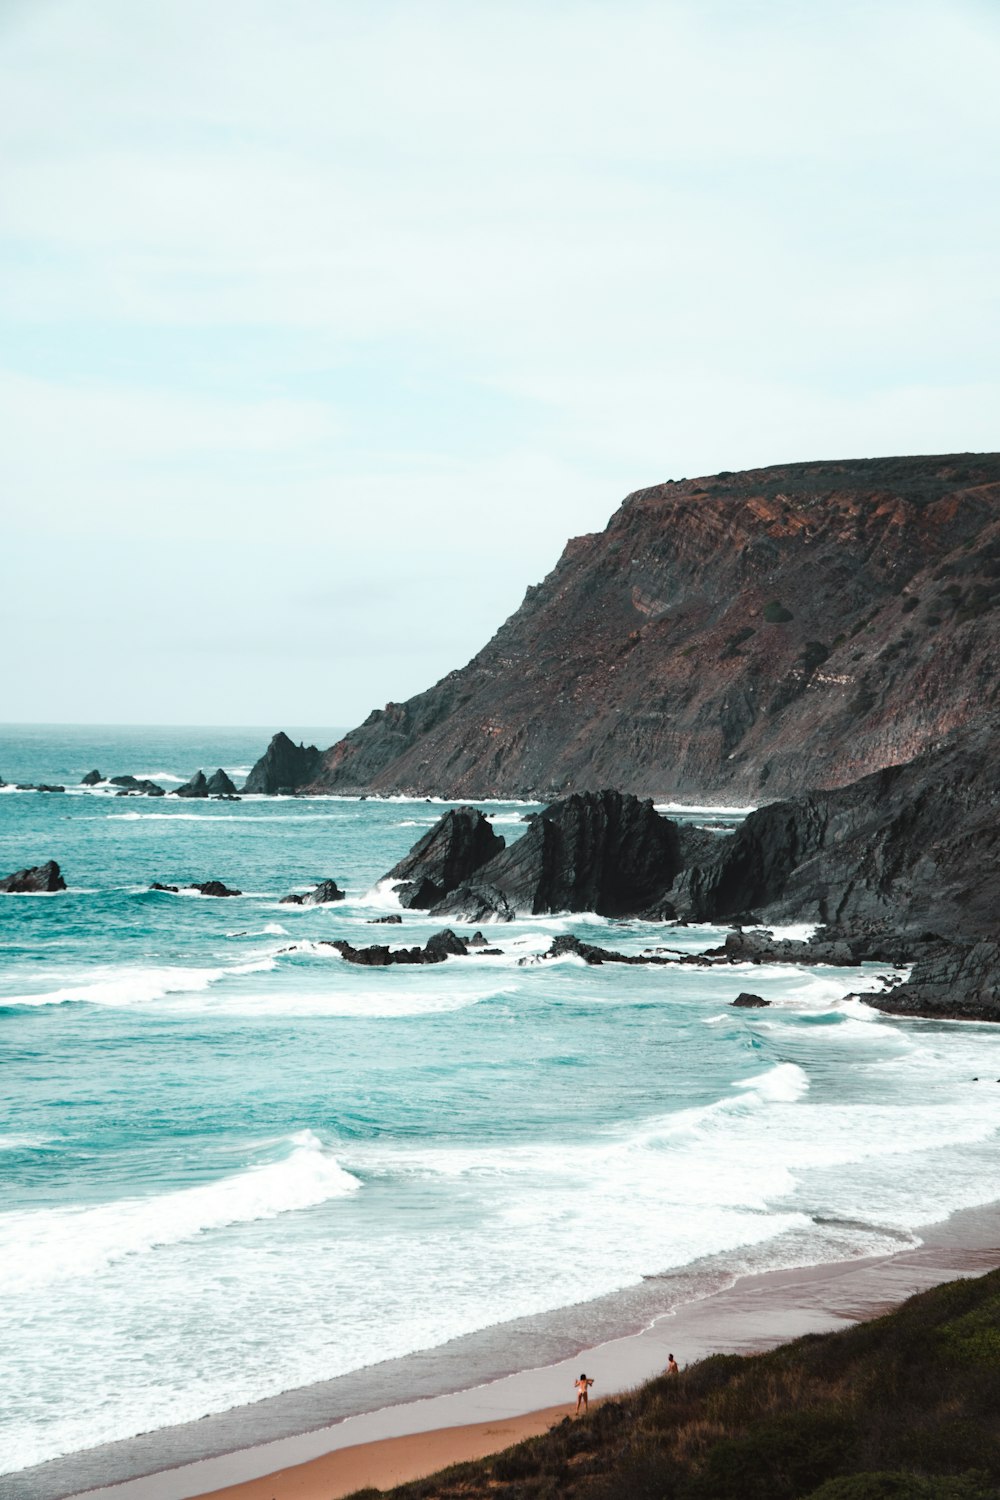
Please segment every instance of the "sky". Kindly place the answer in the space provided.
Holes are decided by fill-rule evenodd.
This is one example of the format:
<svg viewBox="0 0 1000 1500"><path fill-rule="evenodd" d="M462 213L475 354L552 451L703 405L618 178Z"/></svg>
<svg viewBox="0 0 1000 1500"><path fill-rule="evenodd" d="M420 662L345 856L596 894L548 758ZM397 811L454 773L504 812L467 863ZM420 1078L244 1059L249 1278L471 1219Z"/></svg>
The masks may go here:
<svg viewBox="0 0 1000 1500"><path fill-rule="evenodd" d="M143 0L0 0L0 600L3 721L348 725L464 664L555 563L568 537L602 528L627 492L668 479L803 459L997 449L1000 406L1000 7L995 0L495 0Z"/></svg>

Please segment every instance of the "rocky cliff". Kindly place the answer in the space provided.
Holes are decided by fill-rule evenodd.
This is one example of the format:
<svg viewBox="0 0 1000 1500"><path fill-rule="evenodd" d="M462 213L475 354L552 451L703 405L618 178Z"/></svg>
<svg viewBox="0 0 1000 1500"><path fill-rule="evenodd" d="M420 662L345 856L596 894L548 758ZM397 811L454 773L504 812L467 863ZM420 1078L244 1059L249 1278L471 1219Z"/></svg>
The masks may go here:
<svg viewBox="0 0 1000 1500"><path fill-rule="evenodd" d="M572 540L555 568L471 662L405 704L389 704L306 767L289 767L314 791L444 794L450 797L551 796L612 785L642 795L763 801L809 789L844 785L873 770L912 759L954 730L997 716L998 678L994 667L1000 624L1000 454L802 463L667 483L628 496L603 532Z"/></svg>

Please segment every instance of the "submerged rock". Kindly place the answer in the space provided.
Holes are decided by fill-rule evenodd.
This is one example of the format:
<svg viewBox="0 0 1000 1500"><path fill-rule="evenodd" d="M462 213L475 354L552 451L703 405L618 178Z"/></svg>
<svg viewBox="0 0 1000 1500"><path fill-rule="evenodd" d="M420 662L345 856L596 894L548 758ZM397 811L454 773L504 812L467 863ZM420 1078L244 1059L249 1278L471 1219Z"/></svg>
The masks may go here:
<svg viewBox="0 0 1000 1500"><path fill-rule="evenodd" d="M403 907L422 909L431 908L506 848L504 839L495 833L487 818L472 806L462 806L448 811L383 878L392 883Z"/></svg>
<svg viewBox="0 0 1000 1500"><path fill-rule="evenodd" d="M173 893L179 893L184 890L198 891L201 895L209 897L235 897L243 895L241 890L227 887L221 882L217 880L211 880L206 882L193 882L186 886L181 887L154 882L150 885L150 890Z"/></svg>
<svg viewBox="0 0 1000 1500"><path fill-rule="evenodd" d="M321 882L311 891L304 893L292 893L282 898L280 904L292 904L310 906L334 903L345 899L345 894L337 885L335 881L328 879Z"/></svg>
<svg viewBox="0 0 1000 1500"><path fill-rule="evenodd" d="M25 893L62 891L66 889L66 885L57 862L51 860L42 865L21 869L0 880L0 893Z"/></svg>
<svg viewBox="0 0 1000 1500"><path fill-rule="evenodd" d="M383 967L397 965L417 965L436 964L444 961L450 956L465 956L467 952L466 944L450 929L445 929L429 938L423 948L413 947L393 950L386 945L374 945L359 949L344 940L335 940L331 944L347 962L364 966Z"/></svg>
<svg viewBox="0 0 1000 1500"><path fill-rule="evenodd" d="M108 784L129 792L158 797L165 796L164 789L153 781L146 779L137 779L134 775L127 774L109 778Z"/></svg>

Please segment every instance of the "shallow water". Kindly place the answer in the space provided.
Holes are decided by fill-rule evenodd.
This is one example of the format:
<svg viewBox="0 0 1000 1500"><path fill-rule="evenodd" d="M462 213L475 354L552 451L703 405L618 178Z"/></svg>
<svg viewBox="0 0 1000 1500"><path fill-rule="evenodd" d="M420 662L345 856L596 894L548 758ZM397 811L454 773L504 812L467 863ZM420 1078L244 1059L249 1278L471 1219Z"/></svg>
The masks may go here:
<svg viewBox="0 0 1000 1500"><path fill-rule="evenodd" d="M454 959L433 968L366 970L344 964L321 940L422 942L441 922L405 915L402 926L368 926L393 903L375 883L442 811L428 802L267 799L191 804L75 790L64 795L0 792L0 873L56 857L71 889L57 896L0 897L0 1027L5 1099L0 1129L0 1274L9 1293L0 1308L0 1452L4 1471L361 1369L478 1330L596 1298L635 1299L634 1287L687 1267L692 1277L880 1252L911 1240L914 1227L994 1196L1000 1035L988 1027L891 1020L846 994L879 987L885 970L622 968L537 959L558 931L634 952L654 943L698 952L720 940L719 929L612 923L593 917L535 918L491 930L506 956ZM46 730L0 732L0 776L76 784L92 766L178 784L200 766L243 774L267 741L267 731ZM319 910L280 906L279 896L330 876L349 893L346 902ZM245 891L234 900L154 893L148 886L216 878ZM507 839L521 836L525 804L481 804ZM747 987L772 1000L766 1011L732 1011L728 1002ZM683 816L717 825L738 819L717 810Z"/></svg>

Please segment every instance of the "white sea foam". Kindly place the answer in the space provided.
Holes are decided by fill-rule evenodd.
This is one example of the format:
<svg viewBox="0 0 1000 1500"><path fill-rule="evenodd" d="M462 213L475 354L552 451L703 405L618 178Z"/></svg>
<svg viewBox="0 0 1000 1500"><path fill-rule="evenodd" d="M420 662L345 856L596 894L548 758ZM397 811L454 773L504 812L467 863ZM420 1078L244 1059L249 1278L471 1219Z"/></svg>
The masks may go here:
<svg viewBox="0 0 1000 1500"><path fill-rule="evenodd" d="M757 805L723 805L689 804L674 802L654 803L655 810L659 812L694 815L725 815L745 817L757 810Z"/></svg>
<svg viewBox="0 0 1000 1500"><path fill-rule="evenodd" d="M383 879L356 901L356 905L377 910L391 912L404 911L395 888L401 883L397 880Z"/></svg>
<svg viewBox="0 0 1000 1500"><path fill-rule="evenodd" d="M118 966L101 970L97 968L89 970L87 981L65 984L57 989L43 992L0 995L0 1006L41 1006L76 1002L120 1008L160 1001L170 994L200 992L228 977L266 971L275 968L275 955L265 954L248 960L241 964L223 967L203 968L181 966L137 967Z"/></svg>
<svg viewBox="0 0 1000 1500"><path fill-rule="evenodd" d="M345 1170L310 1129L289 1138L290 1152L280 1160L253 1166L231 1177L157 1196L126 1198L86 1208L46 1209L0 1215L0 1254L7 1289L16 1291L54 1281L91 1276L123 1258L182 1241L204 1232L294 1212L358 1190L361 1180Z"/></svg>

